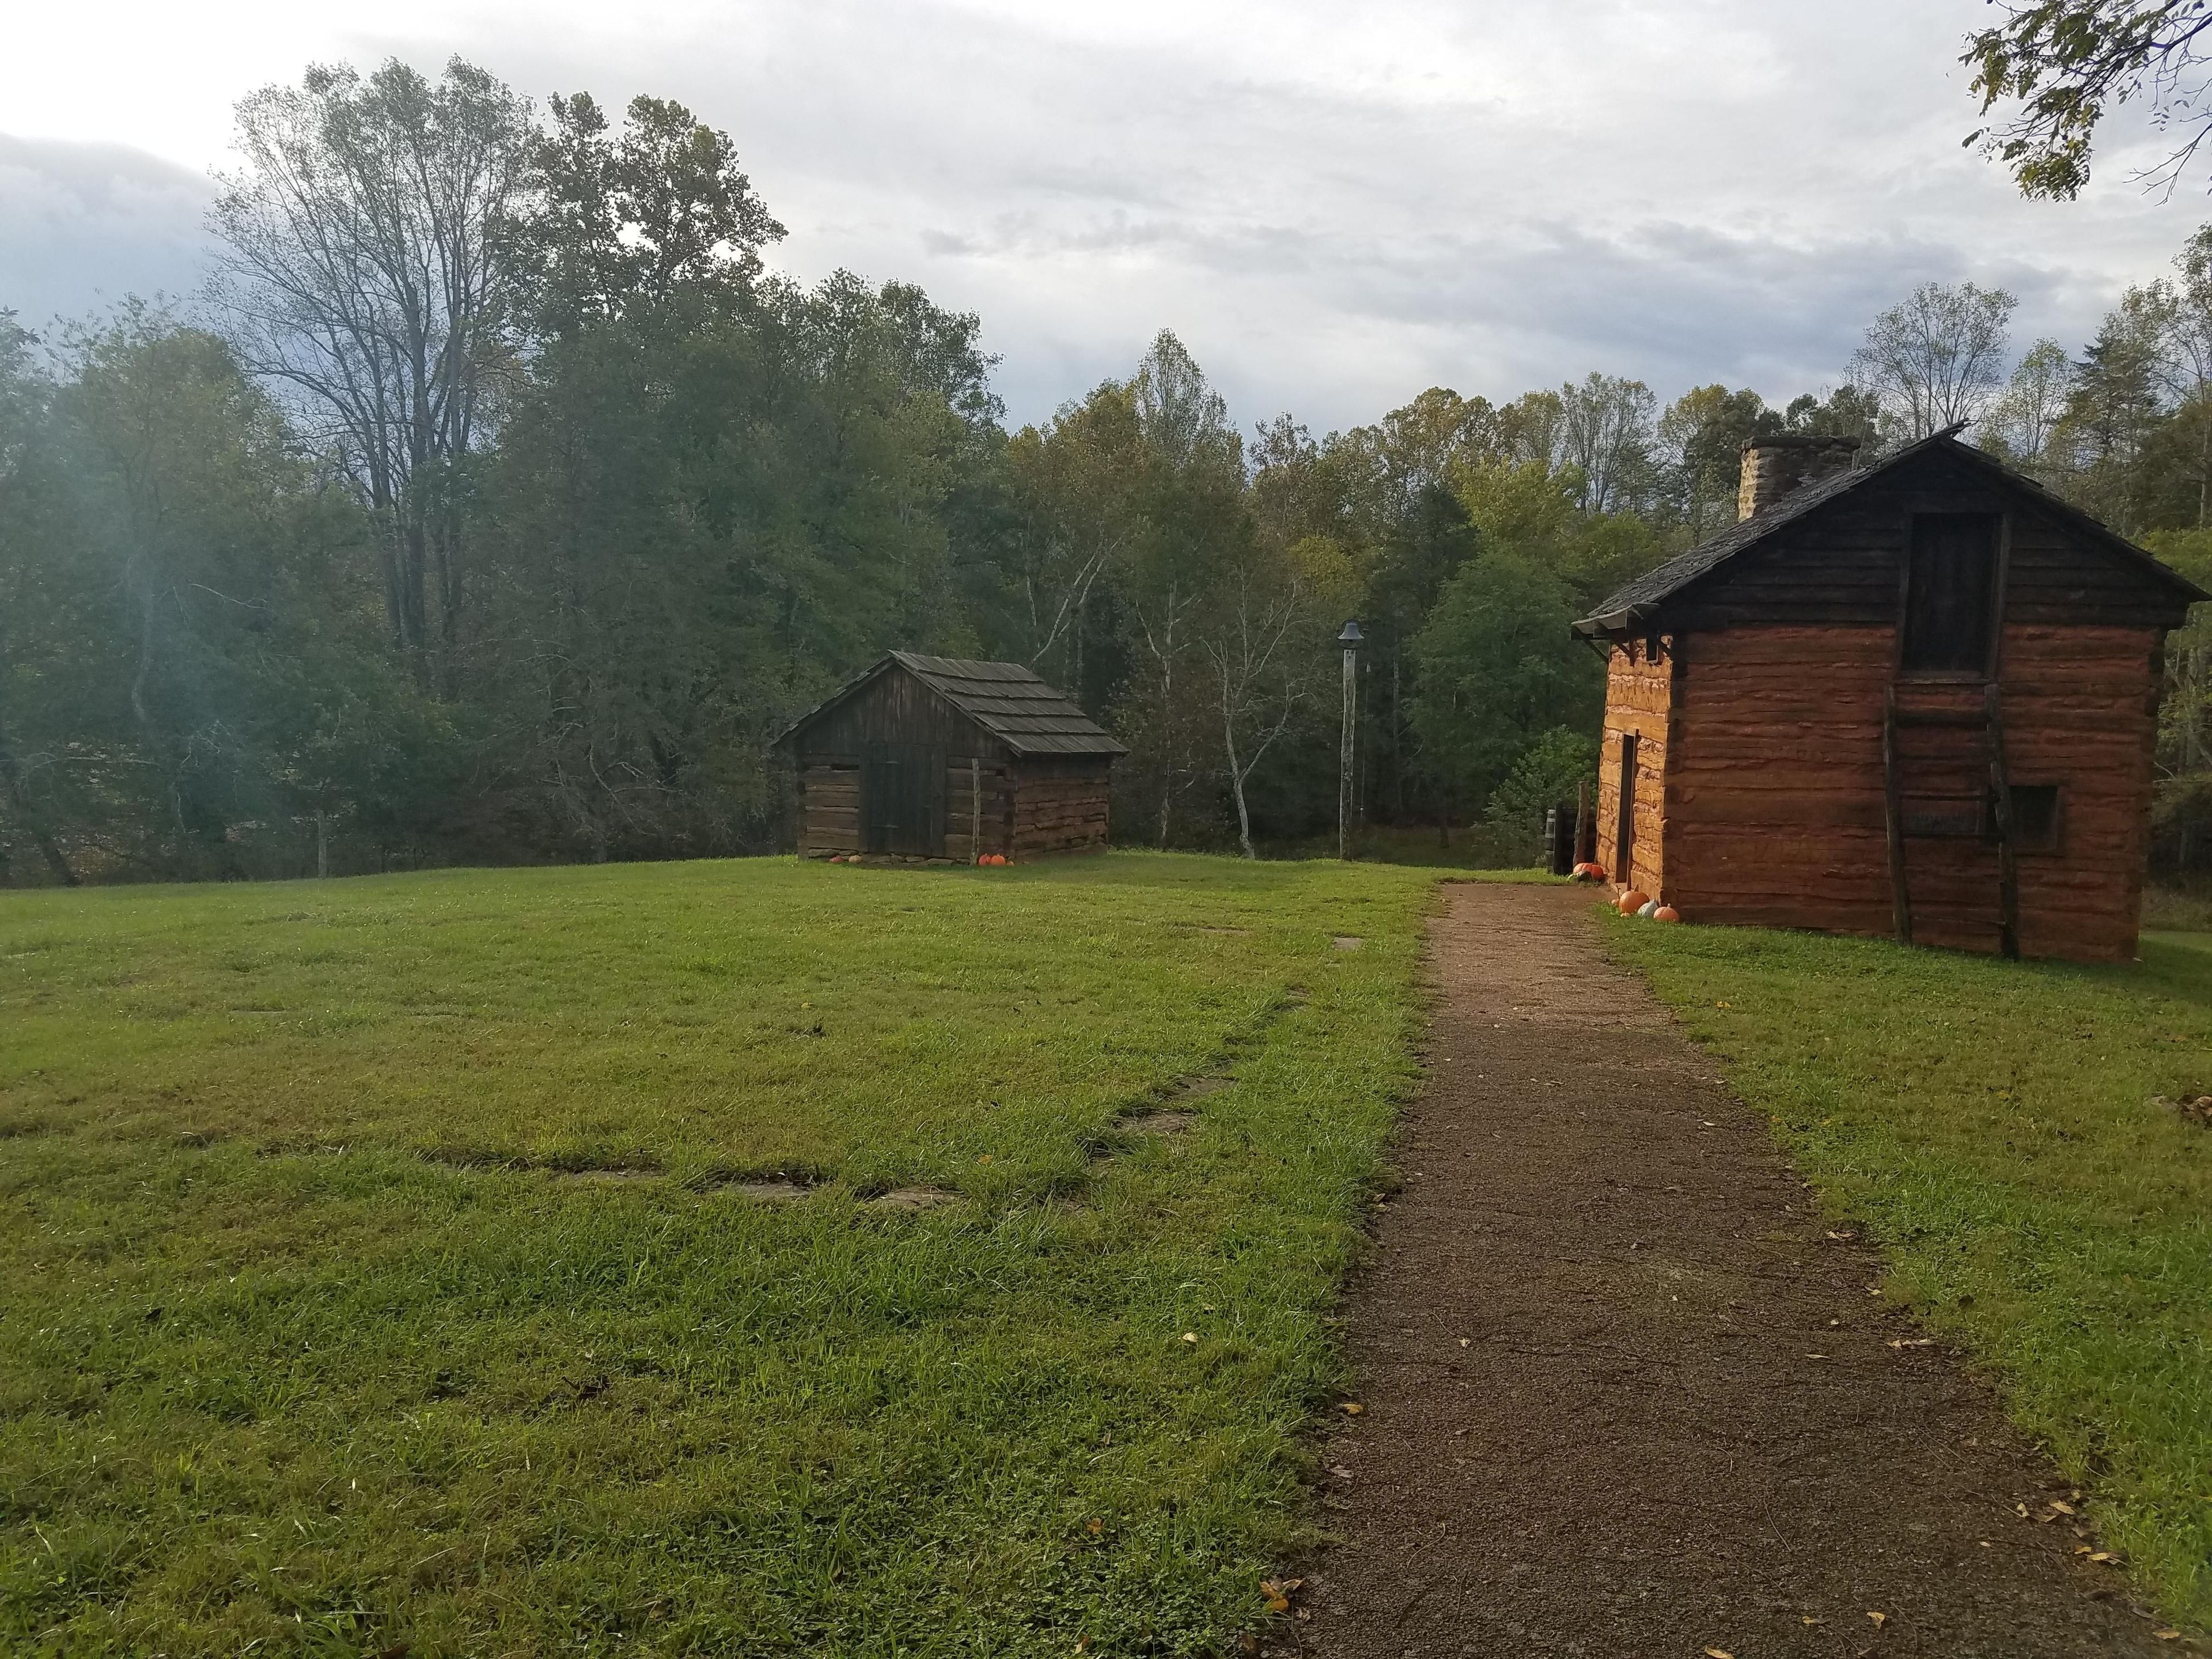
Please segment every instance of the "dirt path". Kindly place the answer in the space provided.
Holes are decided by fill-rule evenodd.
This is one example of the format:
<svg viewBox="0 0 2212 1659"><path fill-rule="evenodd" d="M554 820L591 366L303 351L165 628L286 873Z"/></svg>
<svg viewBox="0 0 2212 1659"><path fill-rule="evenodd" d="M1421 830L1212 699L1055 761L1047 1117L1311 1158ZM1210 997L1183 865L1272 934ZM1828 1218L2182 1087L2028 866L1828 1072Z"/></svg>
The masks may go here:
<svg viewBox="0 0 2212 1659"><path fill-rule="evenodd" d="M1732 1097L1638 981L1604 963L1586 926L1586 890L1461 884L1432 932L1433 967L1443 991L1430 1037L1435 1081L1406 1120L1395 1155L1407 1183L1381 1220L1378 1255L1354 1293L1352 1340L1364 1411L1346 1420L1328 1449L1329 1522L1340 1539L1309 1568L1303 1650L1326 1656L2106 1656L2177 1652L2134 1610L2116 1573L2079 1560L2071 1522L2036 1521L2067 1496L1956 1360L1937 1349L1889 1346L1919 1333L1869 1291L1881 1273L1875 1254L1829 1231L1760 1120Z"/></svg>

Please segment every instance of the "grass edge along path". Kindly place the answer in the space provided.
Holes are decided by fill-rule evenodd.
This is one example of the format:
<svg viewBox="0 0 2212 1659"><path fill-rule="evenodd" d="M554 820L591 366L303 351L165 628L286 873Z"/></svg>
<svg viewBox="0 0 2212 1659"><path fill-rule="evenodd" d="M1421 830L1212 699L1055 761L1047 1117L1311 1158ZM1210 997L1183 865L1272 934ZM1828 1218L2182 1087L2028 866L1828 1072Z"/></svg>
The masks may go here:
<svg viewBox="0 0 2212 1659"><path fill-rule="evenodd" d="M453 1655L516 1650L951 1655L1218 1652L1262 1615L1258 1583L1305 1535L1308 1431L1344 1381L1332 1316L1415 1061L1426 872L1115 854L1004 872L831 869L786 860L0 896L0 1645L21 1653ZM1192 1074L1220 1078L1185 1134L1148 1134L1127 1112L1169 1100ZM728 1183L782 1170L815 1183L802 1201L763 1204ZM873 1201L906 1183L957 1194L910 1214Z"/></svg>
<svg viewBox="0 0 2212 1659"><path fill-rule="evenodd" d="M2087 1495L2084 1510L2105 1550L2172 1619L2202 1630L2212 1625L2212 1134L2154 1099L2212 1091L2212 941L2146 936L2141 963L2108 968L2000 959L1814 934L1699 927L1657 927L1599 911L1595 919L1614 959L1640 970L1747 1103L1769 1115L1781 1142L1838 1218L1861 1224L1893 1264L1886 1291L1991 1375L2013 1419Z"/></svg>

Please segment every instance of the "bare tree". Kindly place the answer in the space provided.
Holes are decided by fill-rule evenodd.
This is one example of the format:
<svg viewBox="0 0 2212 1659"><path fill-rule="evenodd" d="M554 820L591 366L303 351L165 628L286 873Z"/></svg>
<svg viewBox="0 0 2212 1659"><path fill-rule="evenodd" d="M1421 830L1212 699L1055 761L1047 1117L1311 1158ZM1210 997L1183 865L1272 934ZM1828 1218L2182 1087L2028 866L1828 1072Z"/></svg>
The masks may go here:
<svg viewBox="0 0 2212 1659"><path fill-rule="evenodd" d="M2002 393L1989 405L1985 422L1987 438L2013 461L2033 471L2043 464L2053 432L2064 415L2075 379L2071 358L2055 339L2039 340L2015 367Z"/></svg>
<svg viewBox="0 0 2212 1659"><path fill-rule="evenodd" d="M255 372L288 389L299 411L338 453L354 486L383 526L386 603L392 636L425 683L451 690L463 592L458 549L461 464L486 434L489 373L508 355L502 227L525 186L535 136L528 103L483 70L454 58L436 83L394 59L364 80L350 67L313 66L299 88L269 87L241 100L236 114L243 170L226 177L210 222L223 246L215 291L240 355Z"/></svg>
<svg viewBox="0 0 2212 1659"><path fill-rule="evenodd" d="M1880 399L1887 421L1909 442L1978 416L2002 382L2007 349L2007 325L2017 301L2004 290L1983 289L1970 282L1954 286L1925 283L1907 300L1877 316L1851 361L1856 380Z"/></svg>
<svg viewBox="0 0 2212 1659"><path fill-rule="evenodd" d="M1224 743L1225 774L1231 788L1244 857L1255 859L1247 794L1247 783L1268 749L1283 735L1305 695L1312 661L1325 659L1326 653L1298 652L1302 627L1310 616L1310 589L1293 551L1273 556L1255 546L1222 578L1199 644L1212 671Z"/></svg>
<svg viewBox="0 0 2212 1659"><path fill-rule="evenodd" d="M1631 505L1631 498L1651 478L1656 398L1645 383L1593 373L1579 386L1571 383L1561 388L1558 459L1579 470L1583 481L1580 504L1588 512L1606 513Z"/></svg>

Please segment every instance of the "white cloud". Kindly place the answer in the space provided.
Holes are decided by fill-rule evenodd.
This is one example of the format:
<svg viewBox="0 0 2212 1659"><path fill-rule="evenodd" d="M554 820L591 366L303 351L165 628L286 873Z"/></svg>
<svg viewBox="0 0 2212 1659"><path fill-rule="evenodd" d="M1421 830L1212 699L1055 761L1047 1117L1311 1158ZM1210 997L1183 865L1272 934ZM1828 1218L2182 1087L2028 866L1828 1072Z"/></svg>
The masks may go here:
<svg viewBox="0 0 2212 1659"><path fill-rule="evenodd" d="M1176 327L1249 421L1287 407L1319 428L1370 419L1432 383L1501 397L1599 368L1645 377L1664 395L1716 378L1783 396L1832 381L1871 313L1923 280L1972 277L2020 294L2021 341L2046 331L2077 345L2124 283L2154 275L2206 211L2202 199L2147 200L2126 181L2130 147L2151 155L2142 126L2118 128L2097 185L2077 204L2022 203L1998 169L1958 145L1972 118L1958 46L1986 14L1973 0L1879 0L1849 8L1747 7L1718 0L1587 0L1571 7L1395 0L1350 9L1315 0L1122 0L1109 8L1012 0L752 0L615 8L579 0L398 0L378 6L47 9L0 73L0 106L25 131L120 140L198 169L217 161L234 98L313 59L398 53L428 68L458 50L533 94L586 88L613 105L640 90L678 97L736 137L757 186L792 232L777 260L810 277L839 266L921 281L940 301L981 313L1012 412L1030 419L1131 363L1157 327ZM86 284L102 258L130 270L125 241L101 234L9 253L0 280ZM148 206L149 246L174 247L174 221Z"/></svg>
<svg viewBox="0 0 2212 1659"><path fill-rule="evenodd" d="M131 294L184 299L198 289L204 277L202 217L210 191L204 179L136 149L116 145L12 138L0 134L0 307L14 308L25 325L44 329L57 317L75 318Z"/></svg>

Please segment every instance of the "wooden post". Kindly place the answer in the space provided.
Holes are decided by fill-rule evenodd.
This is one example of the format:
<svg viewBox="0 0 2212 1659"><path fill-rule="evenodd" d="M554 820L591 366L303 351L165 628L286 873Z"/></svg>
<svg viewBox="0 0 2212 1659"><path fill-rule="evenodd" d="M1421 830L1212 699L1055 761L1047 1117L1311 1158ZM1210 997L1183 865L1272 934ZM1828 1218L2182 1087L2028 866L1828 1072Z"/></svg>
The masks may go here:
<svg viewBox="0 0 2212 1659"><path fill-rule="evenodd" d="M1898 714L1895 686L1893 683L1886 690L1882 750L1885 780L1885 817L1894 930L1898 943L1912 944L1912 929L1902 823L1902 795L1897 752Z"/></svg>
<svg viewBox="0 0 2212 1659"><path fill-rule="evenodd" d="M970 763L971 804L970 818L970 865L979 862L983 854L981 842L982 824L981 809L980 757L971 756Z"/></svg>
<svg viewBox="0 0 2212 1659"><path fill-rule="evenodd" d="M1354 751L1354 714L1356 681L1356 646L1348 644L1342 653L1342 707L1340 754L1339 860L1351 859L1351 825L1353 801Z"/></svg>
<svg viewBox="0 0 2212 1659"><path fill-rule="evenodd" d="M2000 939L2002 953L2007 959L2018 960L2020 954L2018 938L2018 892L2012 805L2005 752L1999 684L1993 679L1985 687L1986 734L1990 750L1990 771L1997 847L2000 910Z"/></svg>
<svg viewBox="0 0 2212 1659"><path fill-rule="evenodd" d="M1575 823L1574 860L1577 862L1595 861L1595 827L1591 810L1589 780L1586 778L1579 781Z"/></svg>

